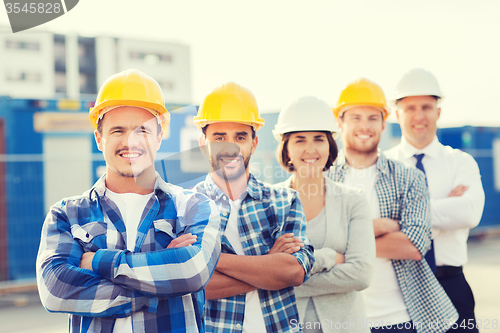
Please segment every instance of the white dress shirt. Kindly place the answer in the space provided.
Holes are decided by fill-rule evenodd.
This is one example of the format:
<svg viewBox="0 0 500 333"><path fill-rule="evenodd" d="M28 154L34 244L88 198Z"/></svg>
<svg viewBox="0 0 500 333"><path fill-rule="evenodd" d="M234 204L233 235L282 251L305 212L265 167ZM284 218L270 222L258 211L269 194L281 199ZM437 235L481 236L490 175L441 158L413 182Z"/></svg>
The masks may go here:
<svg viewBox="0 0 500 333"><path fill-rule="evenodd" d="M467 261L467 241L470 229L475 227L479 224L484 207L485 197L478 165L472 156L460 150L445 146L439 142L437 137L423 149L418 149L409 143L402 137L400 144L384 153L388 157L415 167L416 161L414 154L425 154L422 161L426 174L431 202L431 219L435 253L436 265L463 266ZM451 191L458 185L470 186L461 197L448 197Z"/></svg>

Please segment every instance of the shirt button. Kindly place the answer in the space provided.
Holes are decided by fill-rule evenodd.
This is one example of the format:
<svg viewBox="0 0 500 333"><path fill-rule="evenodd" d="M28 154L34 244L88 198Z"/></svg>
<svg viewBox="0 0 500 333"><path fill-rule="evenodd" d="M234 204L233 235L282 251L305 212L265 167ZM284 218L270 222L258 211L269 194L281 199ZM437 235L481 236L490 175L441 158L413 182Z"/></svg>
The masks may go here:
<svg viewBox="0 0 500 333"><path fill-rule="evenodd" d="M236 326L237 329L241 329L241 325L238 323Z"/></svg>
<svg viewBox="0 0 500 333"><path fill-rule="evenodd" d="M228 213L227 212L223 212L223 214L222 215L226 217L228 216Z"/></svg>
<svg viewBox="0 0 500 333"><path fill-rule="evenodd" d="M227 200L227 197L225 196L223 196L223 200Z"/></svg>

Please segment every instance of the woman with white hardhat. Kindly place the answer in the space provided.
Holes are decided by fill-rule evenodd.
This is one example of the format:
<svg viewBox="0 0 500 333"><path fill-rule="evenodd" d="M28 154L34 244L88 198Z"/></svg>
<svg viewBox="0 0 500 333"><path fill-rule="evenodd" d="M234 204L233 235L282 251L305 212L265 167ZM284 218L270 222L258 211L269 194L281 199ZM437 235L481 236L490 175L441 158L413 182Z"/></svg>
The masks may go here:
<svg viewBox="0 0 500 333"><path fill-rule="evenodd" d="M372 277L372 268L375 256L375 247L373 229L367 199L355 189L334 182L322 174L331 166L337 157L337 147L334 139L338 130L332 109L323 101L313 97L303 97L296 100L281 110L273 133L276 139L280 142L277 153L278 160L284 168L292 174L290 178L277 186L291 187L299 192L307 222L307 235L314 247L314 253L316 260L308 280L299 287L295 287L300 322L305 332L371 332L366 322L364 301L359 291L368 287Z"/></svg>

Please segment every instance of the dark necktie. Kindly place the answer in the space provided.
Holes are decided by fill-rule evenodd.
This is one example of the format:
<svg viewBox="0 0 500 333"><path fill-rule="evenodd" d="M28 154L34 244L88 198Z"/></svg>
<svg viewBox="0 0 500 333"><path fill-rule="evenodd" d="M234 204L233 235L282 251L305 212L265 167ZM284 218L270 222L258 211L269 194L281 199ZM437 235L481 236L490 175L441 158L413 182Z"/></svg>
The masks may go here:
<svg viewBox="0 0 500 333"><path fill-rule="evenodd" d="M431 238L431 246L428 252L426 253L425 258L432 271L435 273L436 271L436 266L434 250L433 241ZM425 155L426 154L415 154L414 156L417 160L416 164L416 168L420 170L425 174L425 170L422 161ZM427 178L426 180L426 185L427 183Z"/></svg>

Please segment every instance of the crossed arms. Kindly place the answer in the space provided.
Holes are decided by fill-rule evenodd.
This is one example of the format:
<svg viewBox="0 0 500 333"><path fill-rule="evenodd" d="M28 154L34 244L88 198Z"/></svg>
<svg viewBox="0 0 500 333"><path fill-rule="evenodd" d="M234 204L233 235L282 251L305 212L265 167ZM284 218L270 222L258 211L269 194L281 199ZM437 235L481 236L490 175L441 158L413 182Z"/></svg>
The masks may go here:
<svg viewBox="0 0 500 333"><path fill-rule="evenodd" d="M418 228L418 225L411 222L411 216L408 212L419 210L417 206L424 202L429 205L429 200L427 196L414 189L409 191L407 199L407 205L402 215L402 221L398 221L390 218L379 218L373 220L374 231L376 239L376 256L382 258L398 260L404 259L417 260L421 260L427 251L427 246L421 246L422 242L418 242L419 237L417 233L411 232L411 228ZM449 193L448 198L453 198L460 197L468 190L468 186L458 185ZM430 214L428 211L425 218L429 221L429 225L424 229L430 229Z"/></svg>
<svg viewBox="0 0 500 333"><path fill-rule="evenodd" d="M126 250L98 250L93 254L85 254L82 245L72 236L71 227L77 217L69 218L67 211L78 208L68 206L77 204L69 202L53 207L47 216L42 233L42 239L37 261L37 278L41 299L45 307L51 312L63 312L92 317L125 317L136 311L145 310L155 311L159 299L166 297L175 297L201 290L208 282L216 264L220 252L219 215L214 203L205 198L193 197L187 204L183 217L187 232L193 233L192 245L162 249L157 251L133 253ZM187 239L179 238L178 242L173 244L179 246ZM190 205L196 205L196 209L190 209Z"/></svg>
<svg viewBox="0 0 500 333"><path fill-rule="evenodd" d="M298 286L304 281L305 275L304 269L297 259L292 254L300 250L304 245L300 238L294 237L294 233L287 233L278 238L267 255L253 256L237 255L222 253L215 271L205 290L207 299L216 299L225 298L249 292L258 289L273 290L277 290L292 286Z"/></svg>
<svg viewBox="0 0 500 333"><path fill-rule="evenodd" d="M441 230L453 230L466 228L469 229L476 227L479 223L482 215L485 201L485 196L481 180L481 176L476 162L469 154L464 154L457 166L453 180L453 183L455 187L447 197L438 199L431 199L432 226L436 229Z"/></svg>

